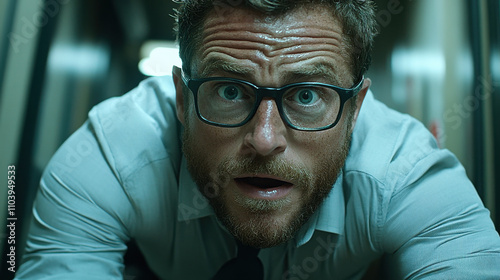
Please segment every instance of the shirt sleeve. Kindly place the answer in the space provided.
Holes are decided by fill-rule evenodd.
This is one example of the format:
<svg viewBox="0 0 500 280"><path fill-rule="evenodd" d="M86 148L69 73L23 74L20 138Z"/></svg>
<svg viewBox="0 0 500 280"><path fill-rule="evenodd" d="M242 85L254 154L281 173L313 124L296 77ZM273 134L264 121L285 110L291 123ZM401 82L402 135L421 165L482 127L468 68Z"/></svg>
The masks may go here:
<svg viewBox="0 0 500 280"><path fill-rule="evenodd" d="M30 226L25 255L15 279L32 280L47 279L104 279L123 279L123 257L129 237L127 225L133 222L133 213L130 212L133 208L116 175L110 168L102 154L90 126L86 124L70 137L54 156L43 174L33 209L33 216Z"/></svg>
<svg viewBox="0 0 500 280"><path fill-rule="evenodd" d="M405 187L394 191L387 210L386 221L383 233L383 242L386 252L390 253L391 267L391 273L394 279L500 279L500 238L494 227L488 211L483 205L474 187L467 177L463 168L452 154L445 150L441 150L430 154L415 164L408 176L404 178L402 183Z"/></svg>

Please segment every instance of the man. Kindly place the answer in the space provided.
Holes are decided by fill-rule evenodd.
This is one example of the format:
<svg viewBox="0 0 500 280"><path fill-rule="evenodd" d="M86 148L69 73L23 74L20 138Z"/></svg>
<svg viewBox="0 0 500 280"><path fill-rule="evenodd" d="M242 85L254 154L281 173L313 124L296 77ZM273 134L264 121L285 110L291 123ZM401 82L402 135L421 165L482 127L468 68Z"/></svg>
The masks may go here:
<svg viewBox="0 0 500 280"><path fill-rule="evenodd" d="M485 209L460 164L450 152L438 149L432 137L419 122L382 106L369 91L370 79L362 77L368 68L375 23L372 1L249 1L245 3L200 1L187 1L178 12L178 31L183 69L174 68L172 78L149 79L127 95L104 102L89 113L89 121L68 140L55 155L44 174L36 201L26 257L17 279L122 279L125 242L134 238L152 270L162 279L245 279L241 276L221 276L247 269L244 277L256 272L256 279L361 279L372 262L386 254L389 261L388 273L396 279L497 279L500 274L500 239Z"/></svg>

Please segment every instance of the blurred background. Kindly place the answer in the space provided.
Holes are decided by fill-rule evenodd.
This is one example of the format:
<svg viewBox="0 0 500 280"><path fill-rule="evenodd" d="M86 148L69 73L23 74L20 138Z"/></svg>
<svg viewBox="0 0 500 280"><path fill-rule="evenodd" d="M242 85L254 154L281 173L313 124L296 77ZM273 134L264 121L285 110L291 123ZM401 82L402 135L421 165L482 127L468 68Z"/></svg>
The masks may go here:
<svg viewBox="0 0 500 280"><path fill-rule="evenodd" d="M172 64L178 64L172 15L177 3L167 0L0 0L0 212L2 261L0 279L11 279L13 274L7 271L8 235L6 224L8 220L8 166L15 165L16 265L20 264L28 225L31 217L31 207L42 171L52 155L65 139L83 123L91 107L109 97L122 95L150 76L169 74ZM441 146L454 152L463 164L498 227L500 220L500 118L500 0L377 0L377 20L380 26L380 34L376 40L372 66L367 76L373 80L372 89L376 97L398 111L410 114L423 122L435 136ZM134 261L135 249L131 245L130 260ZM132 267L126 275L135 275Z"/></svg>

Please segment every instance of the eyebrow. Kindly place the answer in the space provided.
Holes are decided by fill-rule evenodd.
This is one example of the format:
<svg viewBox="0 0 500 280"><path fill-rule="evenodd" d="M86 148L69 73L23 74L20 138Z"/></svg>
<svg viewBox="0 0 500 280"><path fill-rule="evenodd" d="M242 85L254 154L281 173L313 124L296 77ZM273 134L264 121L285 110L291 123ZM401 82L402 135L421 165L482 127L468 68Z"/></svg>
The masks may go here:
<svg viewBox="0 0 500 280"><path fill-rule="evenodd" d="M318 78L323 80L328 83L335 85L340 86L340 81L339 76L335 73L334 69L331 65L324 63L316 63L299 68L288 72L284 74L284 78L287 83L292 83L300 81L317 81Z"/></svg>
<svg viewBox="0 0 500 280"><path fill-rule="evenodd" d="M303 81L306 82L318 81L319 78L324 82L339 86L341 86L341 81L335 71L333 66L329 64L320 62L304 66L287 72L283 74L284 85ZM207 77L219 74L229 75L247 80L245 79L253 75L255 71L253 68L244 66L240 64L216 58L210 58L204 63L207 65L200 74L200 77Z"/></svg>
<svg viewBox="0 0 500 280"><path fill-rule="evenodd" d="M211 58L204 63L207 65L200 74L202 78L203 77L207 77L212 75L215 73L219 73L224 72L224 74L231 74L238 77L243 77L241 78L247 77L255 72L252 68L243 66L240 64L227 61L221 59Z"/></svg>

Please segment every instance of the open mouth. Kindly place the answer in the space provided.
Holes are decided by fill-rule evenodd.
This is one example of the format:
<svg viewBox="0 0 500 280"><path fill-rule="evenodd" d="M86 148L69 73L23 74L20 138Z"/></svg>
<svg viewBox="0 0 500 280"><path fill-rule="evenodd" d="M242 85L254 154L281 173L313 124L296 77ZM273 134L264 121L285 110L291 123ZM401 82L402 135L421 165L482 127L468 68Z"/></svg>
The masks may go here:
<svg viewBox="0 0 500 280"><path fill-rule="evenodd" d="M269 178L255 177L245 177L241 178L238 178L234 179L238 182L241 182L258 188L267 189L281 187L291 186L293 184L292 183L276 179Z"/></svg>
<svg viewBox="0 0 500 280"><path fill-rule="evenodd" d="M234 179L235 183L243 194L251 198L258 199L274 200L283 198L292 190L294 185L290 182L278 179L265 177L240 177Z"/></svg>

